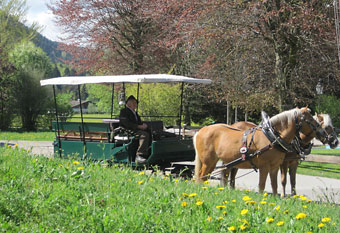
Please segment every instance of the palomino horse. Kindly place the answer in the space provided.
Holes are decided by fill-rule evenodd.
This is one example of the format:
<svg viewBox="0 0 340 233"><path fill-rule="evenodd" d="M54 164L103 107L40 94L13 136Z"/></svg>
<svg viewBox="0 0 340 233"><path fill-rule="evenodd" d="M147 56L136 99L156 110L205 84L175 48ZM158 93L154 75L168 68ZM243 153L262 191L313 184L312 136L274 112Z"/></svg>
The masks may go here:
<svg viewBox="0 0 340 233"><path fill-rule="evenodd" d="M299 162L301 158L300 154L296 152L289 152L291 153L287 153L283 163L281 164L280 168L281 174L281 178L282 192L281 196L286 196L287 171L288 172L289 170L291 189L291 194L294 195L296 194L296 173ZM324 130L326 131L327 135L327 142L326 142L332 149L336 148L339 143L336 132L335 132L330 116L327 114L316 114L314 117L319 123ZM301 142L301 143L303 147L307 145L310 142L304 141Z"/></svg>
<svg viewBox="0 0 340 233"><path fill-rule="evenodd" d="M288 168L289 170L291 185L292 194L295 195L296 193L295 189L296 179L296 173L299 161L303 155L308 155L311 148L310 138L302 140L301 141L296 137L293 142L293 145L295 142L296 145L293 152L287 152L283 162L280 166L281 174L281 181L283 193L280 195L285 196L286 194L285 188L286 186ZM339 142L330 118L329 114L318 114L313 117L321 126L325 131L327 135L326 137L321 137L321 135L317 135L317 138L323 142L329 144L331 148L335 148ZM230 126L240 129L245 130L257 127L254 123L241 121L243 122L238 122ZM235 186L235 179L237 172L238 168L232 168L230 171L230 185L233 189ZM306 146L308 147L307 150L309 150L308 152L304 151Z"/></svg>
<svg viewBox="0 0 340 233"><path fill-rule="evenodd" d="M260 173L259 184L259 191L263 192L268 173L270 174L273 193L277 195L277 174L279 167L285 156L285 151L281 149L288 145L299 132L313 138L320 129L320 125L315 121L309 112L307 107L301 109L296 108L279 114L271 118L270 121L272 128L275 128L275 139L272 143L263 132L262 130L256 129L253 133L243 137L245 131L237 129L221 124L207 126L199 130L194 137L194 144L196 153L195 166L195 174L196 180L200 183L207 179L208 175L213 171L217 164L218 160L222 160L224 164L234 161L242 157L240 149L244 144L241 138L245 138L249 143L246 154L260 154L250 160L246 158L243 162L236 165L235 168L251 168L255 167L259 168Z"/></svg>

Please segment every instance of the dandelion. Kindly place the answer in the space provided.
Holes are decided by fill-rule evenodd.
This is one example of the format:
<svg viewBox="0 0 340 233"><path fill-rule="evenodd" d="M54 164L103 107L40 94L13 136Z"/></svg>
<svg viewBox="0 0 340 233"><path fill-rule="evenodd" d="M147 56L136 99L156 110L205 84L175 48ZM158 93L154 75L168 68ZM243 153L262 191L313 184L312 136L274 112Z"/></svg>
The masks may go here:
<svg viewBox="0 0 340 233"><path fill-rule="evenodd" d="M240 228L242 231L246 229L246 225L242 224L244 225L240 225Z"/></svg>
<svg viewBox="0 0 340 233"><path fill-rule="evenodd" d="M181 204L182 207L186 207L187 206L187 202L183 201Z"/></svg>
<svg viewBox="0 0 340 233"><path fill-rule="evenodd" d="M241 199L244 201L248 201L252 200L252 198L248 196L245 196Z"/></svg>
<svg viewBox="0 0 340 233"><path fill-rule="evenodd" d="M224 187L219 187L218 189L219 191L223 191L224 189Z"/></svg>
<svg viewBox="0 0 340 233"><path fill-rule="evenodd" d="M175 179L175 183L178 183L179 179Z"/></svg>
<svg viewBox="0 0 340 233"><path fill-rule="evenodd" d="M321 228L325 226L325 224L321 223L319 225L318 223L318 228Z"/></svg>
<svg viewBox="0 0 340 233"><path fill-rule="evenodd" d="M260 210L262 208L258 206L254 208L257 210Z"/></svg>
<svg viewBox="0 0 340 233"><path fill-rule="evenodd" d="M194 178L192 178L191 181L196 181L196 179Z"/></svg>
<svg viewBox="0 0 340 233"><path fill-rule="evenodd" d="M224 205L220 205L215 207L218 209L225 209L227 207Z"/></svg>
<svg viewBox="0 0 340 233"><path fill-rule="evenodd" d="M305 205L301 206L305 209L307 209L309 207Z"/></svg>
<svg viewBox="0 0 340 233"><path fill-rule="evenodd" d="M297 220L299 220L307 217L308 216L304 213L299 213L296 217Z"/></svg>
<svg viewBox="0 0 340 233"><path fill-rule="evenodd" d="M69 169L71 167L67 166L66 169Z"/></svg>
<svg viewBox="0 0 340 233"><path fill-rule="evenodd" d="M217 220L219 221L224 219L224 217L220 216Z"/></svg>
<svg viewBox="0 0 340 233"><path fill-rule="evenodd" d="M18 144L15 144L14 147L18 147Z"/></svg>
<svg viewBox="0 0 340 233"><path fill-rule="evenodd" d="M248 209L244 209L241 211L241 215L246 215L247 214L249 210Z"/></svg>
<svg viewBox="0 0 340 233"><path fill-rule="evenodd" d="M223 211L223 215L226 215L227 213L227 211Z"/></svg>
<svg viewBox="0 0 340 233"><path fill-rule="evenodd" d="M274 221L274 219L272 218L267 218L266 221L268 223L270 223Z"/></svg>
<svg viewBox="0 0 340 233"><path fill-rule="evenodd" d="M308 198L302 195L300 195L300 200L304 201L308 200L306 199Z"/></svg>
<svg viewBox="0 0 340 233"><path fill-rule="evenodd" d="M197 200L196 205L199 206L203 205L203 201L198 201Z"/></svg>
<svg viewBox="0 0 340 233"><path fill-rule="evenodd" d="M10 148L13 147L11 145L7 145L9 149Z"/></svg>
<svg viewBox="0 0 340 233"><path fill-rule="evenodd" d="M269 203L269 205L274 206L276 204L274 203Z"/></svg>
<svg viewBox="0 0 340 233"><path fill-rule="evenodd" d="M84 167L81 166L76 169L80 170L84 170Z"/></svg>
<svg viewBox="0 0 340 233"><path fill-rule="evenodd" d="M249 223L246 219L242 219L240 220L239 218L239 221L242 221L245 225L249 225Z"/></svg>
<svg viewBox="0 0 340 233"><path fill-rule="evenodd" d="M233 203L236 203L236 200L232 200Z"/></svg>
<svg viewBox="0 0 340 233"><path fill-rule="evenodd" d="M331 220L332 219L328 217L324 217L323 219L322 217L322 222L325 223L326 222L330 222Z"/></svg>
<svg viewBox="0 0 340 233"><path fill-rule="evenodd" d="M231 226L227 228L229 229L227 230L231 231L235 231L236 230L235 226Z"/></svg>
<svg viewBox="0 0 340 233"><path fill-rule="evenodd" d="M212 217L209 216L207 219L208 222L211 222L212 218Z"/></svg>
<svg viewBox="0 0 340 233"><path fill-rule="evenodd" d="M142 183L143 185L144 181L138 181L137 183L141 185Z"/></svg>
<svg viewBox="0 0 340 233"><path fill-rule="evenodd" d="M279 211L280 210L280 206L276 206L275 209L275 210Z"/></svg>
<svg viewBox="0 0 340 233"><path fill-rule="evenodd" d="M203 185L202 189L208 189L208 187L204 186Z"/></svg>
<svg viewBox="0 0 340 233"><path fill-rule="evenodd" d="M261 201L260 204L262 205L264 205L268 202L264 201Z"/></svg>
<svg viewBox="0 0 340 233"><path fill-rule="evenodd" d="M210 182L211 181L208 180L204 181L204 184L209 184Z"/></svg>
<svg viewBox="0 0 340 233"><path fill-rule="evenodd" d="M335 226L336 226L336 222L333 222L332 225Z"/></svg>
<svg viewBox="0 0 340 233"><path fill-rule="evenodd" d="M213 194L217 195L220 193L216 192Z"/></svg>
<svg viewBox="0 0 340 233"><path fill-rule="evenodd" d="M78 165L80 163L77 161L73 161L73 165Z"/></svg>
<svg viewBox="0 0 340 233"><path fill-rule="evenodd" d="M181 194L185 197L188 197L190 195L184 192Z"/></svg>
<svg viewBox="0 0 340 233"><path fill-rule="evenodd" d="M275 225L280 226L284 225L284 221L278 221L280 222L276 222L278 223Z"/></svg>
<svg viewBox="0 0 340 233"><path fill-rule="evenodd" d="M197 196L197 193L193 193L189 194L189 197L193 197Z"/></svg>
<svg viewBox="0 0 340 233"><path fill-rule="evenodd" d="M288 214L289 212L290 211L286 210L282 212L285 214Z"/></svg>
<svg viewBox="0 0 340 233"><path fill-rule="evenodd" d="M144 175L145 173L146 172L143 171L139 172L138 176L139 175Z"/></svg>
<svg viewBox="0 0 340 233"><path fill-rule="evenodd" d="M258 202L251 200L253 201L247 201L246 204L249 204L254 205Z"/></svg>
<svg viewBox="0 0 340 233"><path fill-rule="evenodd" d="M227 204L228 202L229 201L224 201L223 204Z"/></svg>
<svg viewBox="0 0 340 233"><path fill-rule="evenodd" d="M268 196L268 194L266 191L263 196L266 196L264 197Z"/></svg>

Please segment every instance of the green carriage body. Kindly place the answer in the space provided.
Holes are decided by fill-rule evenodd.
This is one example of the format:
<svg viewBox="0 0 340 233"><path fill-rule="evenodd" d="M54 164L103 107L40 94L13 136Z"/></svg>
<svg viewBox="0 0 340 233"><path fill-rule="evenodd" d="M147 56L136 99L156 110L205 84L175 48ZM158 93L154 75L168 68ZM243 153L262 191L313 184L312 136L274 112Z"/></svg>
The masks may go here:
<svg viewBox="0 0 340 233"><path fill-rule="evenodd" d="M56 156L60 156L64 158L86 159L100 161L108 160L114 163L124 163L136 166L134 161L138 145L138 141L135 137L131 136L123 140L118 141L111 138L111 134L110 125L106 123L90 123L62 122L52 122L52 126L53 130L56 134L56 139L54 142L54 151ZM164 166L168 165L172 162L187 161L194 161L195 153L191 137L184 139L178 136L174 136L172 137L167 137L152 141L150 148L150 155L146 163L148 165L155 165Z"/></svg>

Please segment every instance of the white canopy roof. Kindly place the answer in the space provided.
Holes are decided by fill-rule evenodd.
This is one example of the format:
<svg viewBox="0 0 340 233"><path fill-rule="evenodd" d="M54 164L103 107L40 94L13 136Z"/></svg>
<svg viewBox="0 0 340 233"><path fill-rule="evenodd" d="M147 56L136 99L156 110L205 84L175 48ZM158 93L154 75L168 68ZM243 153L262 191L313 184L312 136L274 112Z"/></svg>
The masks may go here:
<svg viewBox="0 0 340 233"><path fill-rule="evenodd" d="M182 76L163 74L148 74L144 75L132 75L110 76L78 76L62 77L40 80L41 86L50 85L78 85L83 84L116 83L169 83L180 82L191 83L210 84L212 81L209 79L199 79Z"/></svg>

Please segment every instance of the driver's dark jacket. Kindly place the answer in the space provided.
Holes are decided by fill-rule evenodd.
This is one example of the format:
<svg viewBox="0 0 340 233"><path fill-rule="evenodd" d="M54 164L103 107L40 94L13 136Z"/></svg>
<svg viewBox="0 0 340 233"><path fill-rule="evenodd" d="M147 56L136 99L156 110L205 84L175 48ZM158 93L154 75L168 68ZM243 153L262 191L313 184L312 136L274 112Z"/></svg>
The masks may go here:
<svg viewBox="0 0 340 233"><path fill-rule="evenodd" d="M120 125L127 129L135 131L140 130L136 127L139 125L142 125L142 122L140 117L136 111L137 120L131 109L130 109L126 107L122 109L121 109L119 118L120 120Z"/></svg>

